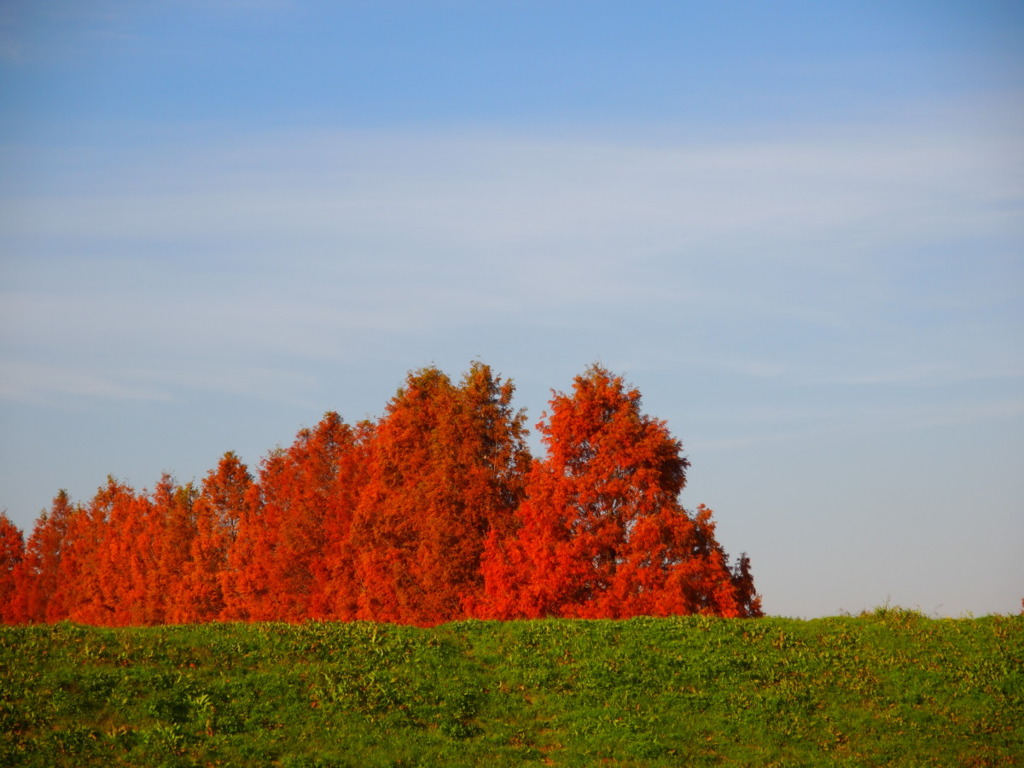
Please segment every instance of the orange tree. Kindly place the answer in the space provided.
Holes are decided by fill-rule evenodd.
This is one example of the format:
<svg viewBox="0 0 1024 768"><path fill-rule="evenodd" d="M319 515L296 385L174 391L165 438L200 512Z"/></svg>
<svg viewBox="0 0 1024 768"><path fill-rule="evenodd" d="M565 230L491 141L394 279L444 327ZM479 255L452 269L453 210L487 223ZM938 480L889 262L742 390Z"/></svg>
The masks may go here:
<svg viewBox="0 0 1024 768"><path fill-rule="evenodd" d="M596 364L575 379L572 394L555 393L538 428L548 451L544 459L533 461L526 488L527 497L517 511L518 530L508 538L495 531L488 537L482 568L487 590L477 613L485 617L504 618L553 616L605 618L698 613L734 616L761 615L746 557L732 570L727 555L715 539L710 510L701 506L695 515L687 512L678 501L689 463L664 423L641 412L641 393Z"/></svg>
<svg viewBox="0 0 1024 768"><path fill-rule="evenodd" d="M511 407L513 385L494 376L488 366L476 362L457 385L435 367L409 374L404 387L393 397L374 432L368 459L369 478L353 523L353 544L358 555L360 618L427 625L465 617L483 593L480 561L485 539L491 531L508 532L523 494L523 474L530 461L525 442L524 415Z"/></svg>
<svg viewBox="0 0 1024 768"><path fill-rule="evenodd" d="M351 472L352 456L360 452L361 429L352 429L335 412L328 412L314 428L301 430L290 448L273 452L263 461L258 478L235 503L241 510L235 535L228 550L221 578L224 603L223 617L230 619L299 621L308 618L337 618L336 602L346 603L343 595L352 590L351 585L331 584L333 578L351 580L351 566L345 560L354 496L358 496L358 473ZM230 527L221 536L230 535Z"/></svg>
<svg viewBox="0 0 1024 768"><path fill-rule="evenodd" d="M218 620L224 612L224 598L221 583L226 569L228 552L236 537L239 521L245 514L248 493L252 483L252 477L244 463L230 450L219 460L217 468L208 473L193 504L194 534L189 543L189 556L185 562L168 611L168 621L172 623L194 623Z"/></svg>
<svg viewBox="0 0 1024 768"><path fill-rule="evenodd" d="M80 507L72 503L67 492L62 489L53 499L50 509L43 512L37 520L25 546L24 555L15 566L12 574L14 591L4 615L4 620L14 623L40 623L59 620L68 616L65 607L58 604L53 598L57 590L62 554L66 548L68 539L68 528L73 517L82 513Z"/></svg>
<svg viewBox="0 0 1024 768"><path fill-rule="evenodd" d="M0 511L0 621L11 621L15 619L14 601L16 588L15 574L24 558L24 537L22 531L10 520L5 512Z"/></svg>

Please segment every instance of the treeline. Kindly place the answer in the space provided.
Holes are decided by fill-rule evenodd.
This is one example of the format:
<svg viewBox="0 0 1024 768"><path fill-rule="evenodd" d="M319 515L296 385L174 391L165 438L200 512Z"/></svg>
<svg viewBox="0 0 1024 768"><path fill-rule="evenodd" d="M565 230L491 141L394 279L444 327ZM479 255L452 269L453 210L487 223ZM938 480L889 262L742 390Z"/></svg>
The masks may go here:
<svg viewBox="0 0 1024 768"><path fill-rule="evenodd" d="M543 458L530 456L524 412L512 407L513 385L476 362L457 384L435 367L410 373L379 419L350 425L332 411L313 428L301 430L290 447L269 452L255 475L230 451L197 487L163 476L153 490L139 492L110 477L88 504L75 503L62 490L27 537L0 513L0 618L9 624L72 621L103 626L226 621L366 620L427 625L465 618L619 617L700 613L734 617L762 615L746 556L733 565L717 541L710 509L685 510L679 501L689 463L663 421L642 414L640 393L598 365L575 378L571 393L555 393L538 427L547 450Z"/></svg>

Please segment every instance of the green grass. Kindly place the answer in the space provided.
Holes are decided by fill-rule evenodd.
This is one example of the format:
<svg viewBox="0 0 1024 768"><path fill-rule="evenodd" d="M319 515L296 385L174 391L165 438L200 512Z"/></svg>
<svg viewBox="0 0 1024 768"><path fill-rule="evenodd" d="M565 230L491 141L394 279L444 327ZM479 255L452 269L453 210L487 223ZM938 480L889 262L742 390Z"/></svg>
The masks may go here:
<svg viewBox="0 0 1024 768"><path fill-rule="evenodd" d="M727 620L696 617L613 621L465 622L427 629L358 623L271 624L109 629L70 625L0 628L0 766L383 766L525 765L592 766L1014 765L1024 761L1024 615L936 621L902 609L881 609L870 615L807 621L781 619Z"/></svg>

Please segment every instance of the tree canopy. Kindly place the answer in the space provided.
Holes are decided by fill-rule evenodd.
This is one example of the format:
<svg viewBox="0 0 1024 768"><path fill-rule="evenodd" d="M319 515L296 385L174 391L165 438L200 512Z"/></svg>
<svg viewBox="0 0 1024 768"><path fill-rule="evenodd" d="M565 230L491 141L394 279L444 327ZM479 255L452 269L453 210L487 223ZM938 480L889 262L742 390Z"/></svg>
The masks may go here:
<svg viewBox="0 0 1024 768"><path fill-rule="evenodd" d="M110 476L88 504L75 504L62 490L27 537L0 514L0 619L13 624L73 620L106 625L314 619L379 621L427 625L471 617L504 619L555 616L601 618L698 613L742 617L762 615L747 556L734 564L716 539L711 510L702 505L689 512L680 501L689 462L666 423L642 412L640 392L597 364L575 378L570 393L555 392L538 426L546 454L530 456L524 412L513 407L514 386L477 361L458 383L433 366L409 373L380 418L350 425L332 411L313 427L300 430L291 446L268 453L254 476L236 454L227 452L198 489L164 474L152 491L139 492Z"/></svg>

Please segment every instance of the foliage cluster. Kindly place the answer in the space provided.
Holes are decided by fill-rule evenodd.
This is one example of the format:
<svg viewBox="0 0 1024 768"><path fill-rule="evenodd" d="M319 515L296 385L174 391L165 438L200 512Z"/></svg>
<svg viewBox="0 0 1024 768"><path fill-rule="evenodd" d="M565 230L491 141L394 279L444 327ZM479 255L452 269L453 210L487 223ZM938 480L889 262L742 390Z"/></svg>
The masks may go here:
<svg viewBox="0 0 1024 768"><path fill-rule="evenodd" d="M314 766L555 765L559 766L796 765L996 766L1024 760L1024 616L936 621L896 608L867 615L808 621L766 618L755 621L701 616L604 620L466 621L429 628L356 622L215 624L169 627L92 628L66 623L44 626L0 627L0 764L12 766Z"/></svg>
<svg viewBox="0 0 1024 768"><path fill-rule="evenodd" d="M639 392L597 365L576 378L571 394L555 393L539 426L548 454L533 459L526 445L525 415L512 407L513 386L476 362L457 384L434 367L410 373L379 419L350 425L330 412L315 427L301 430L292 446L269 453L255 476L229 451L198 488L164 476L152 491L139 492L111 477L88 504L76 504L62 491L27 539L0 515L0 619L8 623L74 622L108 626L240 621L365 620L427 625L468 618L618 617L701 613L736 617L761 615L746 556L733 565L715 538L711 511L702 506L691 514L678 502L689 464L664 423L641 412Z"/></svg>

